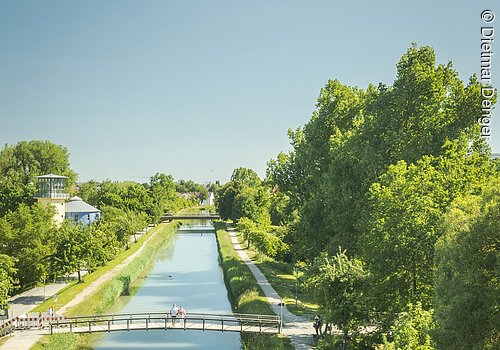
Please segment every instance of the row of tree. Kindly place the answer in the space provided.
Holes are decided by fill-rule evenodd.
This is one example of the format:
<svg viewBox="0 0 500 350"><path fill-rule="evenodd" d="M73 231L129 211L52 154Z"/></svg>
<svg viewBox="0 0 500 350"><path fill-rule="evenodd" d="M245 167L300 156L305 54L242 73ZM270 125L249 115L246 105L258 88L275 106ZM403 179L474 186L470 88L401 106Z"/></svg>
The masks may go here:
<svg viewBox="0 0 500 350"><path fill-rule="evenodd" d="M274 250L262 245L267 251L284 250L273 254L291 262L305 262L308 266L305 284L316 298L325 317L344 331L341 347L357 348L356 342L347 343L348 337L362 339L359 343L382 346L386 349L489 349L499 342L498 263L500 240L499 195L498 191L500 164L490 158L490 149L480 135L476 116L481 115L481 84L474 76L464 85L451 64L437 65L433 48L414 46L408 49L397 65L397 76L392 86L370 84L365 90L344 85L337 81L329 81L321 91L311 120L303 127L289 133L293 150L269 161L264 184L249 170L236 170L230 182L221 188L217 196L219 211L223 217L239 221L242 230L271 232L268 223L283 225ZM375 323L378 330L373 336L359 335L360 326Z"/></svg>
<svg viewBox="0 0 500 350"><path fill-rule="evenodd" d="M70 168L68 151L63 147L47 141L23 141L11 146L5 145L0 154L0 304L4 303L13 292L33 286L34 284L77 272L84 268L91 272L114 258L118 253L127 248L133 235L150 223L156 223L161 215L168 212L175 212L184 207L197 203L197 199L187 200L178 195L177 190L179 186L185 186L186 182L174 182L172 176L158 173L151 177L147 183L104 181L100 183L92 180L81 184L76 184L77 174ZM66 189L71 195L77 194L85 201L101 210L101 219L91 226L76 225L68 221L60 227L53 225L54 207L38 204L34 196L37 190L37 176L51 173L67 176ZM197 188L191 181L187 185Z"/></svg>

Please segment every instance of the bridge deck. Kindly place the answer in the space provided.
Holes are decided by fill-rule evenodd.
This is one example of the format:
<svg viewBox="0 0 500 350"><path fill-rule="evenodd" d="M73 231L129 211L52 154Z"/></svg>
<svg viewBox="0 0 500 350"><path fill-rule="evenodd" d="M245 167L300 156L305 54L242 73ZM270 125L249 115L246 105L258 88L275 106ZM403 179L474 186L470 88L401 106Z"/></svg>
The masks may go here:
<svg viewBox="0 0 500 350"><path fill-rule="evenodd" d="M177 318L175 325L170 315L163 313L153 313L149 314L131 314L109 315L102 315L68 318L64 320L55 322L50 325L50 334L64 332L85 333L123 331L144 330L191 330L254 333L266 333L273 334L280 333L281 326L279 317L266 315L246 315L242 314L226 315L204 314L189 314L184 318Z"/></svg>
<svg viewBox="0 0 500 350"><path fill-rule="evenodd" d="M177 220L213 220L220 219L220 215L216 214L208 214L206 215L165 215L160 217L159 222Z"/></svg>

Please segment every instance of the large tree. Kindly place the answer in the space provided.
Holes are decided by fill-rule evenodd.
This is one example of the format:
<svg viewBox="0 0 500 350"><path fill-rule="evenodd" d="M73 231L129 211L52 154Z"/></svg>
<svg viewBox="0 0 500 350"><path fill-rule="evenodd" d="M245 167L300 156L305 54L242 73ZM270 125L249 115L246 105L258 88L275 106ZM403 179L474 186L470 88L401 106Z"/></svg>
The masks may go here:
<svg viewBox="0 0 500 350"><path fill-rule="evenodd" d="M10 210L14 210L22 203L30 205L35 202L34 195L36 192L37 176L52 173L69 177L65 184L70 191L76 180L77 174L70 168L69 161L69 154L66 148L48 141L35 141L22 141L12 146L5 145L0 152L0 217L4 215Z"/></svg>
<svg viewBox="0 0 500 350"><path fill-rule="evenodd" d="M414 164L407 165L403 160L390 167L370 189L368 211L364 214L368 219L362 224L366 227L359 245L359 253L366 262L372 274L372 294L377 302L378 311L391 311L394 315L408 304L420 302L427 308L432 304L434 262L434 245L441 235L440 225L444 214L454 198L470 193L479 193L482 184L492 176L494 170L486 154L478 151L477 147L469 147L467 138L461 138L445 145L446 152L438 157L424 156Z"/></svg>
<svg viewBox="0 0 500 350"><path fill-rule="evenodd" d="M463 134L472 140L478 132L475 115L481 115L481 87L476 78L472 77L467 85L462 82L450 63L437 65L434 51L429 47L418 47L414 45L408 49L397 65L397 76L392 86L370 84L366 90L344 85L335 80L329 81L321 91L314 113L308 123L290 134L293 151L287 155L280 154L277 160L269 162L270 181L289 196L301 219L294 226L289 238L297 259L310 259L327 247L332 253L340 244L351 255L358 254L359 237L367 228L361 220L368 209L368 192L372 184L378 181L390 166L402 160L409 164L415 163L423 156L438 157L447 151L443 146L450 140L455 140Z"/></svg>
<svg viewBox="0 0 500 350"><path fill-rule="evenodd" d="M500 176L486 184L483 195L472 195L456 199L445 218L443 226L444 235L437 242L437 263L435 301L437 328L435 337L439 349L496 349L500 343L500 333L498 327L500 323L500 286L499 282L500 260Z"/></svg>

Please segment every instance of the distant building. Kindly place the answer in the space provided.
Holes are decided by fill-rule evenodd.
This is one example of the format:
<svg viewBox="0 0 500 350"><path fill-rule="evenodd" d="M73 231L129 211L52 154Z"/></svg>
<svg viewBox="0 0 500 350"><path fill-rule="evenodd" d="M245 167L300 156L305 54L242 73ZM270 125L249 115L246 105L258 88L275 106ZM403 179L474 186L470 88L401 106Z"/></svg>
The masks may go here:
<svg viewBox="0 0 500 350"><path fill-rule="evenodd" d="M213 192L209 192L208 197L207 199L203 200L202 205L207 205L211 206L215 205L215 196Z"/></svg>
<svg viewBox="0 0 500 350"><path fill-rule="evenodd" d="M37 188L38 190L35 196L40 204L50 204L56 209L56 213L54 215L54 221L57 226L61 226L65 218L65 201L69 198L69 194L65 192L65 180L68 177L52 174L37 176L38 181Z"/></svg>
<svg viewBox="0 0 500 350"><path fill-rule="evenodd" d="M73 197L67 203L66 201L70 196L65 191L65 181L68 177L52 174L37 176L38 182L37 187L38 191L35 195L39 203L52 205L56 209L56 213L54 215L54 222L59 228L65 219L69 219L73 222L80 222L85 225L95 222L100 216L100 211L96 208L86 203L80 197Z"/></svg>
<svg viewBox="0 0 500 350"><path fill-rule="evenodd" d="M84 225L88 225L93 223L100 218L100 210L83 201L80 197L75 196L70 199L66 204L65 214L65 218L75 223L81 222Z"/></svg>

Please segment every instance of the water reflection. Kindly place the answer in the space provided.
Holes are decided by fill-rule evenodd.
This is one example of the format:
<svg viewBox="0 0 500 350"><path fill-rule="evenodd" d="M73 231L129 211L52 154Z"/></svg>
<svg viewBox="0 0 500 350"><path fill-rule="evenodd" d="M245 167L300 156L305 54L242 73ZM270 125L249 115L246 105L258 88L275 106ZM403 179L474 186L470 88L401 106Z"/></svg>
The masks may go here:
<svg viewBox="0 0 500 350"><path fill-rule="evenodd" d="M132 286L131 296L121 297L117 304L127 303L114 312L126 313L143 312L167 312L171 307L173 303L184 306L186 312L207 313L231 313L231 309L223 279L222 271L218 263L217 245L213 229L204 222L188 225L182 225L178 234L174 236L173 241L156 254L154 267L139 281L140 285ZM116 349L241 349L239 334L208 331L153 330L147 331L115 332L105 335L94 348L98 350Z"/></svg>

